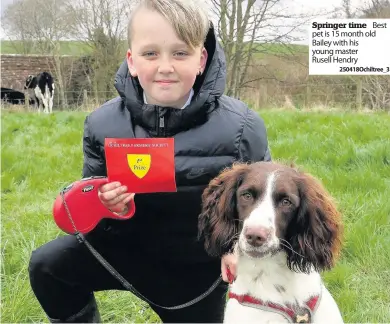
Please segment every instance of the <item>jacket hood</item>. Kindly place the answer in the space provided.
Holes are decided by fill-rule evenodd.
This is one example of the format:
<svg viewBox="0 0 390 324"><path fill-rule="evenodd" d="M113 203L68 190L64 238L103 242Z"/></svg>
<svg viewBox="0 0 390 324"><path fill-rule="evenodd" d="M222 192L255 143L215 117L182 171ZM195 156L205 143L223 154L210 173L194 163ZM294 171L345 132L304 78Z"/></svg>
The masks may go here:
<svg viewBox="0 0 390 324"><path fill-rule="evenodd" d="M143 97L143 90L137 78L130 75L126 59L124 60L116 74L114 84L126 107L130 111L133 123L141 126L147 130L151 136L171 136L181 131L188 129L205 122L207 118L207 113L217 98L224 94L226 77L226 65L225 56L223 50L218 42L213 25L211 25L204 44L208 53L208 57L205 69L202 75L197 77L193 87L194 95L190 104L184 109L178 109L148 104L144 104Z"/></svg>

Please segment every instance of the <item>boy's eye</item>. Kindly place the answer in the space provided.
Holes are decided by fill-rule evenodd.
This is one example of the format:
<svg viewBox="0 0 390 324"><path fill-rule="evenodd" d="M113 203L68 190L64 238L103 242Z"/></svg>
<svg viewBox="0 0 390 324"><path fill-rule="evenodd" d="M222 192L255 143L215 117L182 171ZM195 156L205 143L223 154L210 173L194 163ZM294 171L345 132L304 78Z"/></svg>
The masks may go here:
<svg viewBox="0 0 390 324"><path fill-rule="evenodd" d="M175 55L178 56L185 56L189 55L185 52L181 51L180 52L176 52Z"/></svg>
<svg viewBox="0 0 390 324"><path fill-rule="evenodd" d="M155 52L147 52L143 53L143 56L150 57L156 54Z"/></svg>

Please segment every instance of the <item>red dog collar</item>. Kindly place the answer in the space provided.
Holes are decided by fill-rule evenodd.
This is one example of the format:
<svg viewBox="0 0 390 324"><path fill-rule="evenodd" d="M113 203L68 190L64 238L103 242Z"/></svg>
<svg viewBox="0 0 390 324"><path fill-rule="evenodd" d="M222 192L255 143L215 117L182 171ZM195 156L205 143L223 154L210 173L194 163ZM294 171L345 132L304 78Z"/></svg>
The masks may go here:
<svg viewBox="0 0 390 324"><path fill-rule="evenodd" d="M249 295L239 295L229 292L229 298L237 299L240 304L252 307L255 307L263 310L275 312L280 314L293 323L310 323L312 320L312 315L317 306L318 302L320 298L320 295L313 296L307 301L303 307L298 305L288 305L286 306L275 303L269 302L265 302L259 299L257 299Z"/></svg>

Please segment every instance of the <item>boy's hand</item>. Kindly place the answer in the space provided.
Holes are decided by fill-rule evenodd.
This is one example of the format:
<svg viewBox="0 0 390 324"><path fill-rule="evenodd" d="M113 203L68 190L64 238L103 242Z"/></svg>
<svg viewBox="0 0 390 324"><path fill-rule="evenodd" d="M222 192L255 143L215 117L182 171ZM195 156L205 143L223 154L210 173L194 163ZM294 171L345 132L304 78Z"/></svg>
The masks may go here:
<svg viewBox="0 0 390 324"><path fill-rule="evenodd" d="M127 205L130 200L134 198L134 193L127 193L127 186L123 186L118 182L111 182L101 186L99 189L98 196L104 206L111 211L120 214L127 212Z"/></svg>
<svg viewBox="0 0 390 324"><path fill-rule="evenodd" d="M222 257L221 262L221 270L222 278L225 282L232 283L234 280L236 276L236 269L237 259L236 255L232 254L226 254Z"/></svg>

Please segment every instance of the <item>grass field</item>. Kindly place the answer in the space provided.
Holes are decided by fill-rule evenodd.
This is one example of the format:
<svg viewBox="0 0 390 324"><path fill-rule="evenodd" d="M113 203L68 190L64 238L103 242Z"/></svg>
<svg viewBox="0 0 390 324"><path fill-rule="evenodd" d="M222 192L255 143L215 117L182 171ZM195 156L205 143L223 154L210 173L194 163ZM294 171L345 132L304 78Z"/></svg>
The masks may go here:
<svg viewBox="0 0 390 324"><path fill-rule="evenodd" d="M60 41L60 55L72 55L76 56L90 53L92 49L88 45L80 41ZM0 46L1 50L1 54L23 54L23 45L21 41L1 40ZM40 51L36 47L32 47L31 54L40 54Z"/></svg>
<svg viewBox="0 0 390 324"><path fill-rule="evenodd" d="M294 162L321 179L330 192L336 199L343 214L346 229L345 244L341 260L333 271L324 274L324 280L340 306L345 322L390 322L390 116L385 114L368 114L280 111L262 111L267 126L273 158ZM2 137L2 194L1 199L2 235L1 322L48 322L29 286L27 267L31 251L42 244L62 234L56 227L51 216L52 203L61 187L80 178L82 159L81 141L84 113L61 112L49 116L26 113L3 112L1 133ZM128 292L101 292L96 294L104 322L151 322L160 319Z"/></svg>
<svg viewBox="0 0 390 324"><path fill-rule="evenodd" d="M289 46L278 44L258 44L257 49L259 53L255 55L262 58L265 54L272 55L288 55L294 52L303 53L307 53L309 47L301 45L287 45ZM86 43L81 41L72 40L70 41L60 41L60 55L72 55L76 56L90 54L93 48ZM23 53L23 45L21 41L0 40L0 54L19 54ZM31 54L40 54L40 51L36 47L32 47ZM125 54L127 50L127 42L125 39L123 42L123 53Z"/></svg>

